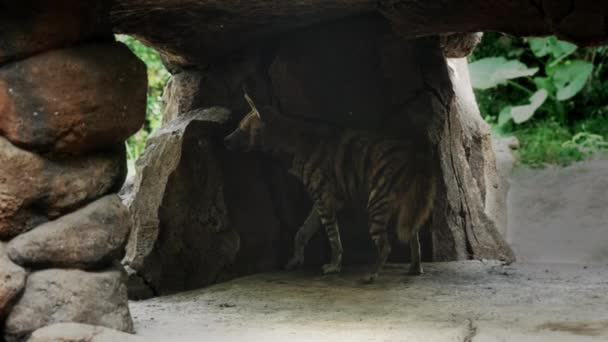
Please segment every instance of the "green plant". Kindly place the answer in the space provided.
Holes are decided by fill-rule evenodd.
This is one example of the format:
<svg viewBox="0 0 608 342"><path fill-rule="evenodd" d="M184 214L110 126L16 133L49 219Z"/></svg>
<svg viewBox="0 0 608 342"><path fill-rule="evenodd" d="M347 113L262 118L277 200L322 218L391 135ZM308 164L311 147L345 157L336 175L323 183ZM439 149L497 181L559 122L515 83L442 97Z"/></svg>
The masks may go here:
<svg viewBox="0 0 608 342"><path fill-rule="evenodd" d="M116 35L117 41L124 43L133 53L147 65L148 83L146 119L141 130L127 140L127 144L128 158L131 165L143 152L148 136L161 125L162 121L161 105L162 93L170 75L162 63L159 54L153 49L146 46L132 37L125 35Z"/></svg>
<svg viewBox="0 0 608 342"><path fill-rule="evenodd" d="M521 61L515 59L509 60L504 57L491 57L478 60L470 64L471 76L473 87L482 90L493 88L503 85L511 86L520 91L527 97L526 103L509 105L502 108L498 116L498 127L503 128L511 119L516 125L530 120L539 109L547 110L558 122L565 122L566 114L563 102L575 97L586 85L594 69L594 65L586 60L569 58L578 48L573 44L559 40L553 36L547 38L532 38L528 39L529 46L532 53L544 63L544 73L539 75L540 67L529 67ZM526 77L528 82L514 82L513 80Z"/></svg>
<svg viewBox="0 0 608 342"><path fill-rule="evenodd" d="M608 137L608 83L605 65L608 58L608 48L581 48L553 37L523 39L491 33L485 35L484 40L470 60L471 79L482 112L486 120L491 123L495 134L519 136L521 143L520 157L525 164L537 166L547 163L566 164L605 148Z"/></svg>

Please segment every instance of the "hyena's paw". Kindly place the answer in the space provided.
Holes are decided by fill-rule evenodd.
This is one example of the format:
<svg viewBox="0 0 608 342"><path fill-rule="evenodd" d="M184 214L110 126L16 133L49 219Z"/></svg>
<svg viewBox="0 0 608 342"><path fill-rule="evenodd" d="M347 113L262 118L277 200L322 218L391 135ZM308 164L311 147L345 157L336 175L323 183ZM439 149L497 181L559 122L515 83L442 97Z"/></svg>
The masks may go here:
<svg viewBox="0 0 608 342"><path fill-rule="evenodd" d="M287 271L291 271L295 270L304 263L304 257L302 256L295 256L290 259L290 261L286 264L285 268Z"/></svg>
<svg viewBox="0 0 608 342"><path fill-rule="evenodd" d="M327 275L330 274L335 274L340 273L341 269L341 265L339 264L326 264L322 266L322 270L323 274Z"/></svg>
<svg viewBox="0 0 608 342"><path fill-rule="evenodd" d="M361 279L361 282L364 284L373 284L376 280L378 277L378 273L370 273Z"/></svg>
<svg viewBox="0 0 608 342"><path fill-rule="evenodd" d="M408 274L414 276L418 276L423 274L424 273L423 269L419 264L418 266L412 265L409 269Z"/></svg>

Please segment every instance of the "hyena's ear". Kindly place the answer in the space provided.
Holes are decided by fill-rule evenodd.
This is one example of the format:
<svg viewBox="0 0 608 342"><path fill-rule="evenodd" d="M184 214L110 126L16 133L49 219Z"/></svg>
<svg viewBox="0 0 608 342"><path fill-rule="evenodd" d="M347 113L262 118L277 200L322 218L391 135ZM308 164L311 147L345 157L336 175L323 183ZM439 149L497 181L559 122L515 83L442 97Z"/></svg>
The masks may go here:
<svg viewBox="0 0 608 342"><path fill-rule="evenodd" d="M246 100L249 105L251 109L251 113L252 111L255 115L260 116L260 114L254 102L248 94L246 91L244 94L245 101Z"/></svg>
<svg viewBox="0 0 608 342"><path fill-rule="evenodd" d="M268 123L274 121L278 118L278 111L272 106L263 106L262 110L259 110L256 105L252 98L245 91L244 96L250 107L252 112L256 115L259 116L262 121Z"/></svg>

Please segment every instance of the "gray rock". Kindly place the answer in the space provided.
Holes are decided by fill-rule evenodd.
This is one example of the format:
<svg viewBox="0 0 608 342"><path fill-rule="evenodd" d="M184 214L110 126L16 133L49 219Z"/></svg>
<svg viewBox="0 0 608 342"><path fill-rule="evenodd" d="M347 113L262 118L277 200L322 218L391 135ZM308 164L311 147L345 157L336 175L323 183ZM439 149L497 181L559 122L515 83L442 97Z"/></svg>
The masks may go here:
<svg viewBox="0 0 608 342"><path fill-rule="evenodd" d="M5 243L0 242L0 317L4 317L8 312L10 305L16 298L16 296L24 289L27 274L25 270L12 262L7 256Z"/></svg>
<svg viewBox="0 0 608 342"><path fill-rule="evenodd" d="M229 116L226 110L216 108L193 112L168 123L150 137L144 153L137 163L137 171L132 190L133 194L123 194L133 218L133 228L130 234L123 263L130 271L131 282L140 285L130 288L131 298L145 298L154 293L161 294L196 288L213 283L223 269L233 262L239 247L239 236L230 229L224 198L222 171L211 136Z"/></svg>
<svg viewBox="0 0 608 342"><path fill-rule="evenodd" d="M517 161L516 157L513 151L519 147L519 140L515 137L509 137L505 138L497 137L492 139L492 144L496 157L496 165L498 180L494 193L494 207L499 209L494 211L498 226L503 236L506 236L508 224L508 195L510 187L509 179L512 173Z"/></svg>
<svg viewBox="0 0 608 342"><path fill-rule="evenodd" d="M30 229L44 221L58 217L119 188L123 181L126 173L126 154L123 146L114 152L98 153L80 157L69 157L51 160L34 153L16 147L4 138L0 136L0 186L2 190L0 194L0 240L7 240Z"/></svg>
<svg viewBox="0 0 608 342"><path fill-rule="evenodd" d="M36 330L27 341L30 342L127 342L146 341L149 339L144 339L140 337L103 327L76 323L58 323Z"/></svg>
<svg viewBox="0 0 608 342"><path fill-rule="evenodd" d="M5 325L4 336L7 342L20 341L39 328L56 323L67 322L72 322L98 325L126 332L133 332L133 326L128 307L126 276L122 270L116 269L100 272L87 272L79 270L64 270L52 269L32 273L28 278L24 293L8 315Z"/></svg>
<svg viewBox="0 0 608 342"><path fill-rule="evenodd" d="M8 245L8 254L13 261L23 266L34 267L80 268L85 269L96 267L108 266L114 260L120 259L131 224L131 220L128 211L117 195L109 195L94 202L73 213L63 216L56 220L43 224L36 228L13 239Z"/></svg>

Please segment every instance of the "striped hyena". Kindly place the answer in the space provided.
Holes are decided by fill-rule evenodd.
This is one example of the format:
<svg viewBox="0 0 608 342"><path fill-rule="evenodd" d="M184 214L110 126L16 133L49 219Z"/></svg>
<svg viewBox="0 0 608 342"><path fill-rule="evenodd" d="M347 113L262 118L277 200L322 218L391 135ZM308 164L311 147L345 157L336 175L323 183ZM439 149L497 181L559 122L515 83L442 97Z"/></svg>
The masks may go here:
<svg viewBox="0 0 608 342"><path fill-rule="evenodd" d="M365 280L373 282L384 265L391 250L388 229L391 224L396 225L396 234L400 241L410 243L411 261L410 274L422 274L418 231L430 215L435 196L436 180L430 150L417 146L411 141L381 138L370 134L346 129L333 132L320 132L321 126L302 128L309 124L282 116L270 105L260 113L249 96L244 95L253 110L241 120L237 129L225 138L226 146L232 150L246 151L257 150L279 154L287 157L291 164L290 172L302 181L314 203L313 209L295 237L294 255L287 265L288 270L303 263L305 245L322 224L326 230L331 248L331 262L323 267L324 274L340 272L342 259L342 248L336 214L345 204L364 204L368 213L371 237L377 248L378 255L375 267Z"/></svg>

